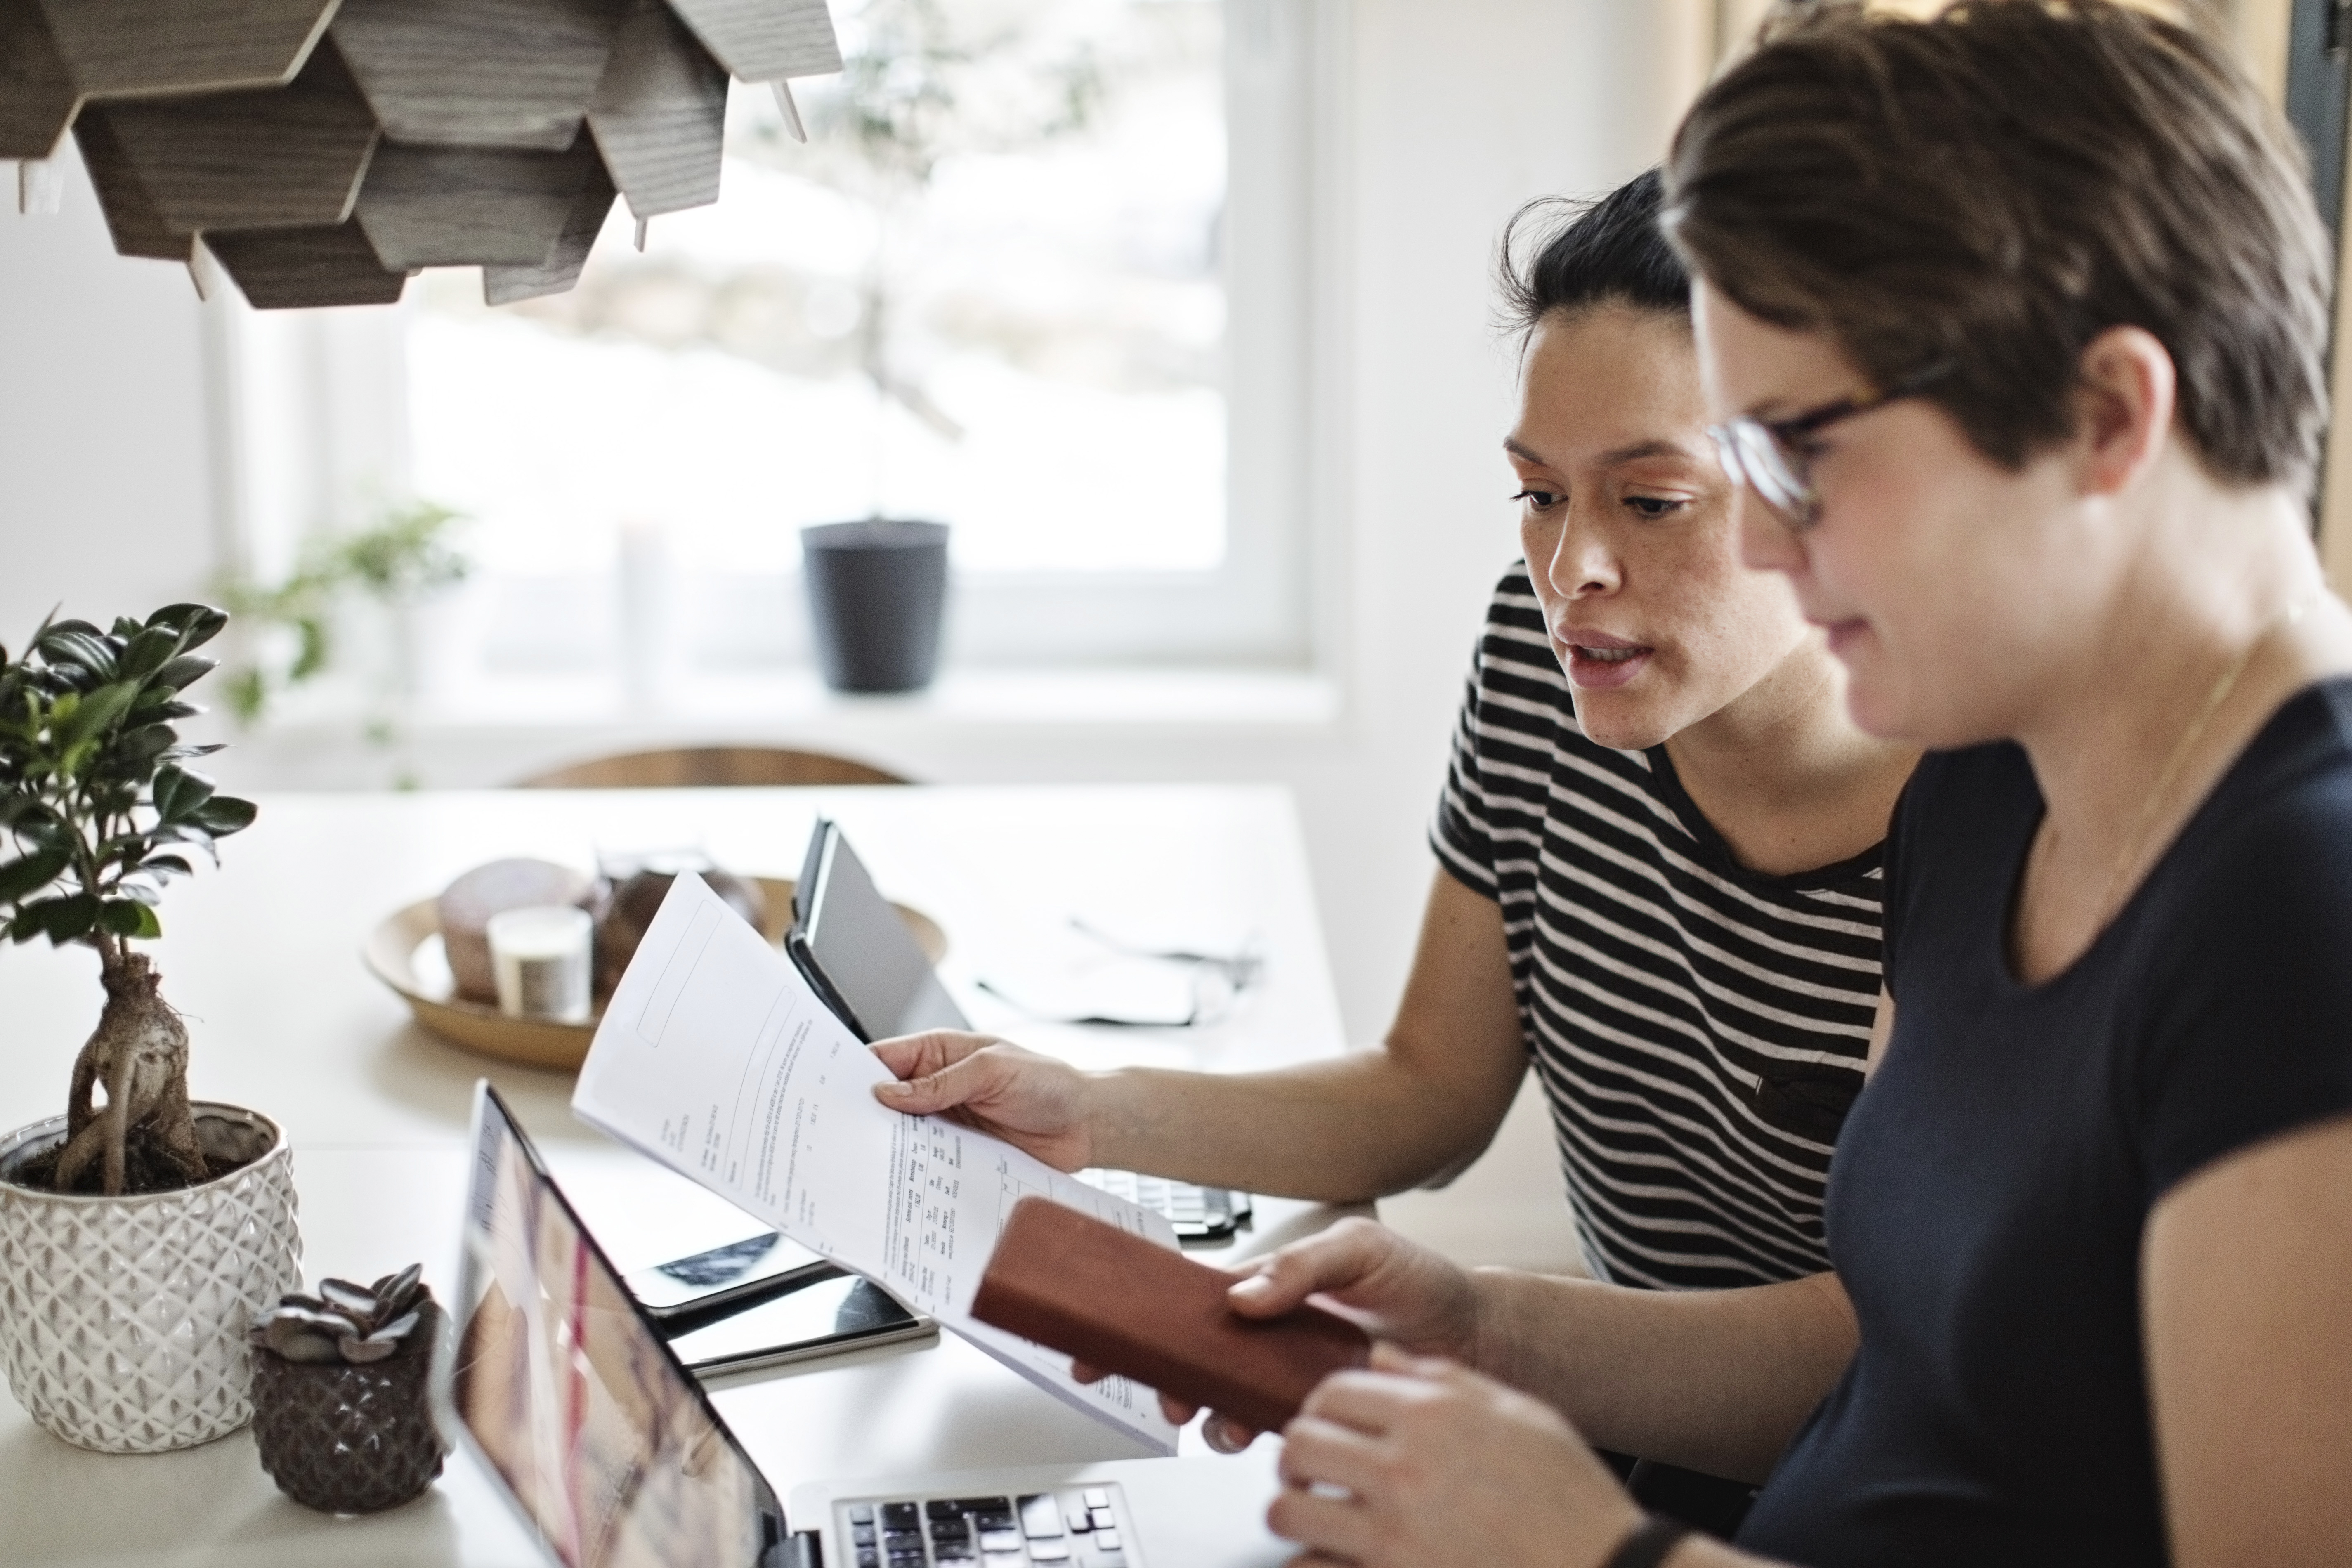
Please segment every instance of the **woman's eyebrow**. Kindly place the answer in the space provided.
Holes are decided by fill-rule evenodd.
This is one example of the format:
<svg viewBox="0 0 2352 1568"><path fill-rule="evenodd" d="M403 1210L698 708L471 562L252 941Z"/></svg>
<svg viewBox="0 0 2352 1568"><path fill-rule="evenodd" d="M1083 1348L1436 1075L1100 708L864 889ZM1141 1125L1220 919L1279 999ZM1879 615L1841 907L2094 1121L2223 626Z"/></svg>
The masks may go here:
<svg viewBox="0 0 2352 1568"><path fill-rule="evenodd" d="M1688 450L1675 442L1659 438L1654 438L1621 447L1602 454L1599 460L1601 467L1612 467L1652 458L1665 457L1686 458L1691 456Z"/></svg>

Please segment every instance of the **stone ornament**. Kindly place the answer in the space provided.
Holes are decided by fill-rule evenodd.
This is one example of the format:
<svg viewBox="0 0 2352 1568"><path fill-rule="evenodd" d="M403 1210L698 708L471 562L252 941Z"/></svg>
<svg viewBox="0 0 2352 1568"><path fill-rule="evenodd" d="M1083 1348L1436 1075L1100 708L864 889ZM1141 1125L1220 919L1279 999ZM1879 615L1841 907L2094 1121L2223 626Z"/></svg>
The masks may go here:
<svg viewBox="0 0 2352 1568"><path fill-rule="evenodd" d="M108 1453L157 1453L205 1442L244 1426L252 1416L250 1354L245 1334L252 1317L299 1285L299 1245L289 1149L273 1121L240 1108L200 1101L193 1107L198 1137L209 1157L251 1162L198 1186L163 1193L110 1197L57 1194L11 1184L7 1173L65 1137L65 1117L55 1117L22 1129L0 1144L0 1346L11 1391L36 1422L69 1444Z"/></svg>
<svg viewBox="0 0 2352 1568"><path fill-rule="evenodd" d="M120 254L184 262L204 288L205 250L259 309L392 302L424 266L479 266L491 305L569 290L617 198L639 223L718 200L729 77L772 87L798 134L788 80L840 70L842 59L825 0L0 0L0 156L35 171L72 131ZM19 175L24 193L45 188L37 174Z"/></svg>

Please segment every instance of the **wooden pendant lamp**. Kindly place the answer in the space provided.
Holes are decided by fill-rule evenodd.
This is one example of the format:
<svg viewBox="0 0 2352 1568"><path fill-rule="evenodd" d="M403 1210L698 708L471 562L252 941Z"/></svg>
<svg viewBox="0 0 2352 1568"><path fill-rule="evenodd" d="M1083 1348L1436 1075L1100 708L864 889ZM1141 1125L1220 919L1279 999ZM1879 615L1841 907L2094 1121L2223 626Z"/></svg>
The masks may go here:
<svg viewBox="0 0 2352 1568"><path fill-rule="evenodd" d="M570 289L616 198L639 220L717 201L729 78L774 86L793 124L786 81L839 70L842 59L824 0L0 0L0 160L45 161L72 132L121 254L194 263L201 244L258 309L392 302L423 267L478 266L492 305Z"/></svg>

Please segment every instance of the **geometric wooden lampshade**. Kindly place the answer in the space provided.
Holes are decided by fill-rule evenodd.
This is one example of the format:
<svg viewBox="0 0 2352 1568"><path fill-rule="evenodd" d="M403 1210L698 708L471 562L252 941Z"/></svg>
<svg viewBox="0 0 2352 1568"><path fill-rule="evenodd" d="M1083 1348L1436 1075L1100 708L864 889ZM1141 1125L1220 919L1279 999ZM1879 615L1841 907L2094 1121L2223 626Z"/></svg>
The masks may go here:
<svg viewBox="0 0 2352 1568"><path fill-rule="evenodd" d="M571 289L616 198L641 220L718 200L728 78L773 85L791 116L787 80L842 68L825 0L0 0L0 159L45 160L71 129L121 254L191 262L201 242L258 309L391 302L422 267L478 266L492 305Z"/></svg>

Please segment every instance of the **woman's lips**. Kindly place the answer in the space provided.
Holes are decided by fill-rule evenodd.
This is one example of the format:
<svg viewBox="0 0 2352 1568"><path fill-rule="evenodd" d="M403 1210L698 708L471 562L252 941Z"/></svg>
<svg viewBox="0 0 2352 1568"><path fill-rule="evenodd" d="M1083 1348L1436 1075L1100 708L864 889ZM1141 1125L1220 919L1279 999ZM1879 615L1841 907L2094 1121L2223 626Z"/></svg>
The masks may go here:
<svg viewBox="0 0 2352 1568"><path fill-rule="evenodd" d="M1854 643L1869 632L1869 624L1864 618L1858 617L1847 620L1827 623L1825 628L1829 650L1834 655L1843 657Z"/></svg>
<svg viewBox="0 0 2352 1568"><path fill-rule="evenodd" d="M1583 690L1603 690L1622 686L1634 679L1654 655L1654 649L1635 645L1620 645L1620 639L1611 638L1602 646L1569 641L1561 643L1565 669L1572 684Z"/></svg>

